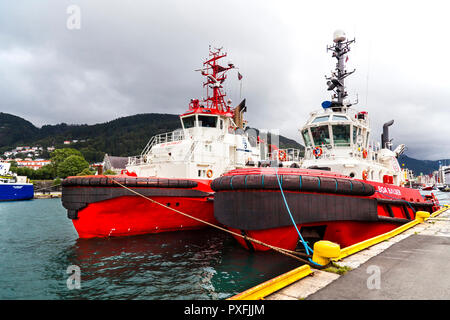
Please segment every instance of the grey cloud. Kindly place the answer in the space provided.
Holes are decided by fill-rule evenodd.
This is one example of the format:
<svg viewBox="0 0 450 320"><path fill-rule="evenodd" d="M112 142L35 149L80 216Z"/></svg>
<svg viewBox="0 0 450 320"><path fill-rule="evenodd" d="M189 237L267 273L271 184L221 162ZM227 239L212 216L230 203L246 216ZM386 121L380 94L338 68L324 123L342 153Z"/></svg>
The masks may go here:
<svg viewBox="0 0 450 320"><path fill-rule="evenodd" d="M396 121L392 129L395 144L404 143L408 145L408 156L431 159L450 157L447 139L450 133L446 124L449 114L446 104L449 94L446 78L441 74L450 71L442 53L435 49L440 47L445 27L440 19L428 19L420 13L443 14L412 2L406 11L399 5L391 4L391 13L384 13L382 3L366 8L358 2L345 2L346 18L344 26L335 21L336 10L334 1L307 5L294 1L131 1L82 0L66 1L49 0L13 2L0 5L0 79L1 111L19 115L38 125L63 122L72 123L97 123L123 116L146 112L183 113L190 98L204 96L201 76L194 71L207 55L208 45L223 46L243 76L243 92L249 106L247 117L251 126L269 129L278 127L285 136L301 141L298 131L312 110L320 108L320 103L329 98L323 77L334 67L334 62L325 49L335 28L344 28L349 36L359 37L350 54L349 68L356 67L358 71L348 81L348 92L354 96L358 92L360 102L355 108L369 111L372 118L373 139L379 141L382 124L392 118ZM67 6L77 4L81 10L81 30L66 29ZM239 85L234 74L230 72L227 90L235 104L239 99ZM415 35L424 41L427 48L410 49ZM367 10L374 14L368 17Z"/></svg>

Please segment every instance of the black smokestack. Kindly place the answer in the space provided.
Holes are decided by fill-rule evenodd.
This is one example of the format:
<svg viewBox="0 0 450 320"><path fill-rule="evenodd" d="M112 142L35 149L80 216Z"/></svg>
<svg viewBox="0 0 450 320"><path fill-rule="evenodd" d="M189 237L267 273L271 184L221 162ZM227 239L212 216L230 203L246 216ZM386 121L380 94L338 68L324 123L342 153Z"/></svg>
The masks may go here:
<svg viewBox="0 0 450 320"><path fill-rule="evenodd" d="M381 138L382 148L386 148L390 150L392 149L391 145L390 144L389 133L389 129L388 127L392 125L394 122L394 120L391 120L383 125L383 132L381 136Z"/></svg>

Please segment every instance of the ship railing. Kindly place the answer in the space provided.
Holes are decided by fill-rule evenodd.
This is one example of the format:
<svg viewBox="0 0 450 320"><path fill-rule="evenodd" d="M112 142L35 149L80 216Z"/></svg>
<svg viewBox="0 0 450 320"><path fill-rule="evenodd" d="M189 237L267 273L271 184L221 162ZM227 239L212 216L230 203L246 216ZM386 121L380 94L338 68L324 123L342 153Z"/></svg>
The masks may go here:
<svg viewBox="0 0 450 320"><path fill-rule="evenodd" d="M364 147L359 147L356 145L352 145L352 146L348 143L336 143L334 146L330 144L319 146L322 150L322 155L319 157L322 159L332 159L341 158L341 156L335 156L333 151L341 148L345 148L349 149L348 157L357 159L361 159L370 160L376 162L381 162L378 158L378 148L374 147L373 148L374 144L369 145L369 146L366 150L368 155L364 159L363 153ZM313 152L316 147L311 146L307 146L305 149L305 153L304 158L311 159L315 158Z"/></svg>
<svg viewBox="0 0 450 320"><path fill-rule="evenodd" d="M300 161L302 158L301 154L302 154L301 150L299 149L292 148L289 148L285 149L278 149L271 153L267 153L267 159L277 160L286 161Z"/></svg>
<svg viewBox="0 0 450 320"><path fill-rule="evenodd" d="M141 155L142 156L146 155L151 149L154 145L171 142L183 140L185 139L184 131L180 129L177 129L177 130L170 132L160 134L156 135L151 138L142 152Z"/></svg>
<svg viewBox="0 0 450 320"><path fill-rule="evenodd" d="M129 156L128 159L128 166L140 165L145 163L144 158L144 157L140 155L138 156Z"/></svg>

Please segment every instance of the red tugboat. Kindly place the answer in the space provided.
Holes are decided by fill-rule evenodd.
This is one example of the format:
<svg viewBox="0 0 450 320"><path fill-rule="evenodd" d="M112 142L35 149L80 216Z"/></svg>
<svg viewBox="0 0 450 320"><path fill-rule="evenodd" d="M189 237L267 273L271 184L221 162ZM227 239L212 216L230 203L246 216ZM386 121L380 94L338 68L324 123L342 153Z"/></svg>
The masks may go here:
<svg viewBox="0 0 450 320"><path fill-rule="evenodd" d="M420 210L432 212L440 207L434 195L424 199L418 190L404 187L405 183L397 158L404 151L404 144L392 151L388 131L391 121L384 125L381 146L369 141L370 133L368 112L355 112L350 107L344 85L344 78L350 74L344 68L346 56L354 39L348 42L343 32L337 31L334 38L334 45L328 48L338 60L336 70L328 80L328 90L334 91L333 99L322 104L323 110L312 114L306 124L301 130L305 145L305 156L299 169L274 167L233 170L214 180L211 186L215 192L214 213L217 220L231 230L271 245L291 250L295 250L301 234L306 241L329 240L345 247L391 230L415 218L416 211ZM240 244L250 250L268 250L268 248L236 237Z"/></svg>
<svg viewBox="0 0 450 320"><path fill-rule="evenodd" d="M62 204L68 211L68 217L72 220L80 238L119 236L126 236L180 230L202 228L204 224L154 203L132 192L133 191L192 216L211 223L216 223L213 213L213 192L210 187L211 180L230 170L255 165L267 151L266 144L246 132L242 113L246 110L244 99L237 107L232 108L230 100L226 101L226 95L222 88L227 76L226 72L235 68L232 62L225 66L219 64L220 60L228 55L219 49L210 50L210 55L199 71L207 79L203 85L207 91L207 98L203 100L192 99L188 111L180 116L182 128L173 132L157 135L152 138L139 156L129 158L126 174L117 176L97 176L69 177L63 181Z"/></svg>

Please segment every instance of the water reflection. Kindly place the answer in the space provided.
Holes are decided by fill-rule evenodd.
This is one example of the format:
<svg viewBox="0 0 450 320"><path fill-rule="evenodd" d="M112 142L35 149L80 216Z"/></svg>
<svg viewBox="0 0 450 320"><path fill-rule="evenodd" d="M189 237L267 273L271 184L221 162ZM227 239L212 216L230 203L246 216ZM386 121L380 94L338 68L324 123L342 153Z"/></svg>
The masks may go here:
<svg viewBox="0 0 450 320"><path fill-rule="evenodd" d="M224 299L298 266L298 261L275 252L251 253L241 248L231 236L215 229L209 229L120 238L98 239L78 239L72 224L68 219L59 199L25 201L0 205L0 299L220 299ZM68 265L78 265L81 270L81 289L69 290L65 282L69 276L66 272ZM450 193L432 191L442 204L450 204Z"/></svg>
<svg viewBox="0 0 450 320"><path fill-rule="evenodd" d="M103 239L79 239L59 256L69 264L81 266L81 290L61 290L61 298L78 299L197 299L223 299L297 266L299 262L276 253L250 253L242 248L228 235L213 229L197 230L132 237Z"/></svg>

